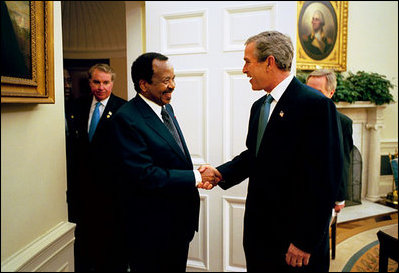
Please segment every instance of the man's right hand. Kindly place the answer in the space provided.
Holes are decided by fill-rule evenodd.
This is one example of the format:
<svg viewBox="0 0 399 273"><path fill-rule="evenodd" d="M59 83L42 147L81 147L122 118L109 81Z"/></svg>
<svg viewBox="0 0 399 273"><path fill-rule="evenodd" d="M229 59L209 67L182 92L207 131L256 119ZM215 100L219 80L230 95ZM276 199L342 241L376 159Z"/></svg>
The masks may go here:
<svg viewBox="0 0 399 273"><path fill-rule="evenodd" d="M197 186L197 188L201 188L204 189L209 190L216 186L222 179L222 176L218 170L210 165L206 164L208 165L202 165L197 169L200 173L202 178L202 182L200 182Z"/></svg>

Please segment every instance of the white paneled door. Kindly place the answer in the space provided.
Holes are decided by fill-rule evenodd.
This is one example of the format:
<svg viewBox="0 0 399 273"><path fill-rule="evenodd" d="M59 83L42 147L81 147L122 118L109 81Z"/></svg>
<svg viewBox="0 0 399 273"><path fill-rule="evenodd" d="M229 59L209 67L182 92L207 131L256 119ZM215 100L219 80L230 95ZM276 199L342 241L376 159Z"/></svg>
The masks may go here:
<svg viewBox="0 0 399 273"><path fill-rule="evenodd" d="M247 38L265 30L277 30L289 35L296 46L296 2L288 2L186 1L149 1L145 3L146 15L146 42L147 52L159 52L168 56L175 68L176 86L172 101L176 116L183 130L195 166L205 163L217 166L231 159L245 149L245 142L251 105L257 99L264 95L264 91L253 91L245 74L242 73L244 44ZM218 187L210 191L200 190L201 200L200 227L191 244L187 271L246 271L245 258L242 245L243 219L247 189L246 181L226 191ZM268 220L266 216L261 221Z"/></svg>

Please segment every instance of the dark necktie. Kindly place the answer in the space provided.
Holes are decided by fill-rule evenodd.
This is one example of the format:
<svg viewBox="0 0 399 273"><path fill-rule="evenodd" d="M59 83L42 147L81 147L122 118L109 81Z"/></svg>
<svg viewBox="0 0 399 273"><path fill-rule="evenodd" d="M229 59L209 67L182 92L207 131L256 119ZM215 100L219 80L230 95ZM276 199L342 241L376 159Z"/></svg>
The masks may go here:
<svg viewBox="0 0 399 273"><path fill-rule="evenodd" d="M183 152L184 154L184 151L183 146L178 133L175 127L171 118L165 108L166 107L162 107L161 115L164 123L172 135L179 146Z"/></svg>
<svg viewBox="0 0 399 273"><path fill-rule="evenodd" d="M258 152L262 139L268 120L270 109L271 102L273 101L273 97L269 94L266 99L264 104L263 104L261 108L259 120L258 131L256 147L256 154L258 154Z"/></svg>
<svg viewBox="0 0 399 273"><path fill-rule="evenodd" d="M97 126L100 119L100 114L99 107L101 104L102 103L98 102L97 101L95 109L93 113L90 125L89 132L89 141L91 142L92 139Z"/></svg>

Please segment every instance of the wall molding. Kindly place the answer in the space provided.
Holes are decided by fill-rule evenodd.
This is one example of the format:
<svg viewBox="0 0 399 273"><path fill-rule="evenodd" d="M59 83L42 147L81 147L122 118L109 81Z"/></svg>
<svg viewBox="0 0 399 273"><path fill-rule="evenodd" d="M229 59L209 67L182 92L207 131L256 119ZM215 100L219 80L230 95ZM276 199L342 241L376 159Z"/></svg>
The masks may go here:
<svg viewBox="0 0 399 273"><path fill-rule="evenodd" d="M100 49L93 48L89 49L64 49L63 54L65 59L100 59L121 58L126 58L126 48L108 49Z"/></svg>
<svg viewBox="0 0 399 273"><path fill-rule="evenodd" d="M226 196L222 196L223 204L223 270L227 272L245 272L246 268L244 251L242 247L242 238L240 235L238 241L234 239L238 238L234 236L238 231L243 231L243 220L245 209L246 197Z"/></svg>
<svg viewBox="0 0 399 273"><path fill-rule="evenodd" d="M192 102L199 106L198 110L192 118L196 122L197 126L194 130L188 130L183 128L185 123L192 123L192 121L188 122L188 118L187 113L195 113L191 111L193 106L187 106L185 102L175 97L174 100L175 114L178 115L179 122L185 135L186 141L196 132L197 134L193 139L198 139L197 146L192 146L188 143L189 148L194 167L197 168L202 164L206 164L209 160L208 125L209 127L209 112L208 107L209 103L208 98L208 81L209 81L208 77L209 73L207 69L191 69L187 70L175 70L176 84L180 90L184 90L184 86L192 93L189 95L185 95L181 94L180 97L185 96L191 96L191 98L186 98L187 100ZM182 84L187 84L191 82L191 87ZM197 100L191 100L195 98ZM179 110L181 111L179 115Z"/></svg>
<svg viewBox="0 0 399 273"><path fill-rule="evenodd" d="M271 3L239 6L226 8L224 9L223 28L223 48L224 52L244 51L245 47L244 44L247 38L260 32L265 30L265 28L272 30L276 29L277 23L277 5L276 1ZM252 29L248 30L245 26L249 24L252 25Z"/></svg>
<svg viewBox="0 0 399 273"><path fill-rule="evenodd" d="M200 9L202 10L189 11L170 14L163 14L160 18L161 51L167 55L193 54L196 53L208 53L208 19L207 10ZM179 38L174 33L176 32L182 34Z"/></svg>
<svg viewBox="0 0 399 273"><path fill-rule="evenodd" d="M381 151L381 155L388 155L389 153L393 154L395 151L395 149L398 150L398 139L383 139L382 141L381 139L380 145Z"/></svg>
<svg viewBox="0 0 399 273"><path fill-rule="evenodd" d="M209 271L210 267L209 266L209 232L210 234L209 225L209 198L208 194L200 194L200 204L199 229L190 244L190 249L187 262L187 269L190 269L190 271Z"/></svg>
<svg viewBox="0 0 399 273"><path fill-rule="evenodd" d="M26 271L30 272L49 271L74 271L74 235L76 224L68 222L61 222L53 228L29 244L7 259L1 264L1 272L17 272Z"/></svg>
<svg viewBox="0 0 399 273"><path fill-rule="evenodd" d="M252 104L266 93L262 92L241 93L242 90L251 90L250 84L246 75L242 73L242 68L238 67L225 67L223 70L223 123L223 146L222 150L223 158L223 162L229 161L236 155L246 149L245 145L247 134L248 122L250 115L249 110L242 111L239 109L251 109ZM238 123L236 117L240 116L240 118Z"/></svg>

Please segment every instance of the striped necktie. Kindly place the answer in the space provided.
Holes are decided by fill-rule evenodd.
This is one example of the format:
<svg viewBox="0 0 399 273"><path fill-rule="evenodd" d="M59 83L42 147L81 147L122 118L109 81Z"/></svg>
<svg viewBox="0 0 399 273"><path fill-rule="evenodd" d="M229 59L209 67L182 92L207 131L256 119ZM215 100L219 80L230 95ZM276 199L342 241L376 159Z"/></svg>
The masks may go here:
<svg viewBox="0 0 399 273"><path fill-rule="evenodd" d="M182 143L178 133L175 127L171 118L166 110L164 106L163 105L161 113L164 123L172 135L179 146L183 152L184 154L184 151Z"/></svg>

